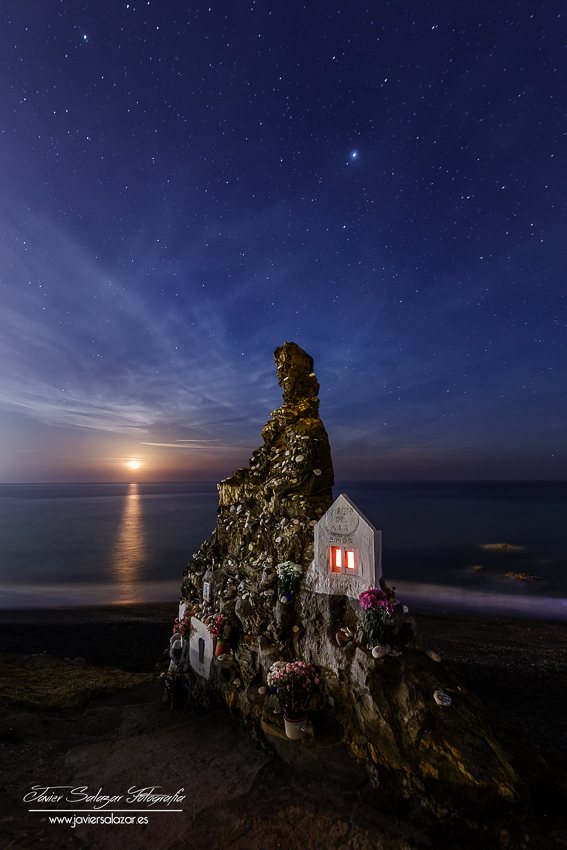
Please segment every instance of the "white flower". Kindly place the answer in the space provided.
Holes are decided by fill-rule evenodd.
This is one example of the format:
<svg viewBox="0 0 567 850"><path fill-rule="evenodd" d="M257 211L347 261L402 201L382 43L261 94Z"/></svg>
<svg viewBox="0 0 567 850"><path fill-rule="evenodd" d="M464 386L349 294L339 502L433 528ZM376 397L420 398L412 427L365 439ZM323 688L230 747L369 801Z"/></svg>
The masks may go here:
<svg viewBox="0 0 567 850"><path fill-rule="evenodd" d="M286 668L286 662L282 661L277 661L272 664L268 673L267 679L267 683L269 687L274 687L276 683L276 675L278 671Z"/></svg>
<svg viewBox="0 0 567 850"><path fill-rule="evenodd" d="M303 573L303 568L299 565L295 564L290 561L287 561L277 565L276 570L279 578L281 579L285 576L292 575L299 575Z"/></svg>

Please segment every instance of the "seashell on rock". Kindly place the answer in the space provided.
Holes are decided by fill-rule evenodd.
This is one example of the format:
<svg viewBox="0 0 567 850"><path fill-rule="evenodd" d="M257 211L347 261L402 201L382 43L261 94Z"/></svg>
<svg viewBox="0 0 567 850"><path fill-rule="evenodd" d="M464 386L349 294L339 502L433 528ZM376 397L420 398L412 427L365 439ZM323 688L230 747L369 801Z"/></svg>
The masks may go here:
<svg viewBox="0 0 567 850"><path fill-rule="evenodd" d="M298 633L300 631L300 627L296 625L293 626L293 631L294 633Z"/></svg>
<svg viewBox="0 0 567 850"><path fill-rule="evenodd" d="M258 688L258 693L261 695L265 695L267 692L267 688L264 686L262 686Z"/></svg>
<svg viewBox="0 0 567 850"><path fill-rule="evenodd" d="M382 645L376 645L372 650L372 656L377 659L384 657L389 651L389 647Z"/></svg>
<svg viewBox="0 0 567 850"><path fill-rule="evenodd" d="M316 520L311 520L309 524L310 524L311 528L312 527L316 526L318 521Z"/></svg>
<svg viewBox="0 0 567 850"><path fill-rule="evenodd" d="M436 662L440 662L441 658L437 653L432 650L426 650L426 654L427 654L429 658Z"/></svg>
<svg viewBox="0 0 567 850"><path fill-rule="evenodd" d="M437 689L434 693L434 698L437 705L444 707L451 707L452 703L451 697L442 691Z"/></svg>
<svg viewBox="0 0 567 850"><path fill-rule="evenodd" d="M304 461L305 457L303 457L305 456L300 454L295 457L295 461L299 463L300 462Z"/></svg>
<svg viewBox="0 0 567 850"><path fill-rule="evenodd" d="M322 471L319 469L315 469L314 468L313 473L318 476L322 474Z"/></svg>

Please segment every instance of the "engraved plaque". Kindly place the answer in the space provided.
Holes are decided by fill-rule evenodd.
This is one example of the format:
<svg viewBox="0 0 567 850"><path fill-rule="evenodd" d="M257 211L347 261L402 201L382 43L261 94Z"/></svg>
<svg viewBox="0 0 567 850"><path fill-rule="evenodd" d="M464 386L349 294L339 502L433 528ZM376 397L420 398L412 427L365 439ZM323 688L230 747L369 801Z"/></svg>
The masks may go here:
<svg viewBox="0 0 567 850"><path fill-rule="evenodd" d="M353 509L345 505L335 504L327 512L325 516L325 524L330 534L342 537L351 536L355 533L359 523L359 518Z"/></svg>

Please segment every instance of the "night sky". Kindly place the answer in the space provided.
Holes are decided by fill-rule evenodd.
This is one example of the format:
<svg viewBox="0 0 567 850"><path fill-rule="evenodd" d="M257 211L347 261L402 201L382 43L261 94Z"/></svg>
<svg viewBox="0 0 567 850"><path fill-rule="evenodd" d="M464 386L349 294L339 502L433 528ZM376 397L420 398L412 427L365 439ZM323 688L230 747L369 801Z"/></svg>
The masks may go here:
<svg viewBox="0 0 567 850"><path fill-rule="evenodd" d="M213 480L226 476L261 443L260 428L282 400L271 352L285 341L295 341L313 356L321 390L321 414L330 436L337 478L428 479L566 478L567 474L565 349L567 13L563 2L313 2L133 0L4 0L0 12L0 283L0 481ZM131 460L142 464L135 473L124 465Z"/></svg>

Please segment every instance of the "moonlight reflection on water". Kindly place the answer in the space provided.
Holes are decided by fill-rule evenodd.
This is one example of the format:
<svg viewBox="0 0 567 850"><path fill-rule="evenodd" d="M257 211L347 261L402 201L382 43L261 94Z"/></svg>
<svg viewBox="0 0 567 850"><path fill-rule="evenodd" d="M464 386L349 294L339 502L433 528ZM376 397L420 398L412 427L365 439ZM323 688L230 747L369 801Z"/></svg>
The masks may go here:
<svg viewBox="0 0 567 850"><path fill-rule="evenodd" d="M140 580L141 569L146 559L146 544L143 524L141 500L138 483L131 483L125 499L125 503L118 535L112 558L112 574L114 582L119 586L119 592L114 602L119 603L130 602L135 594L137 584Z"/></svg>

